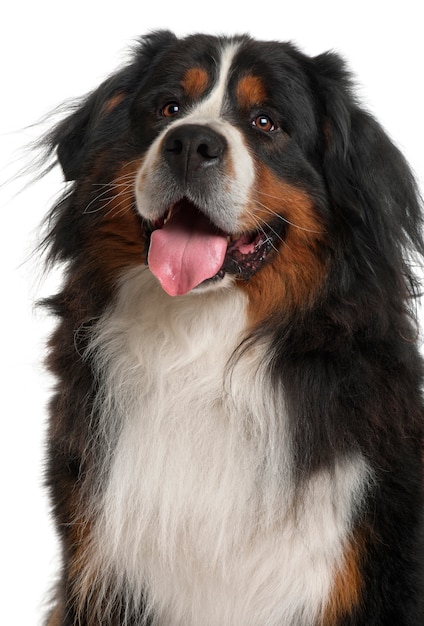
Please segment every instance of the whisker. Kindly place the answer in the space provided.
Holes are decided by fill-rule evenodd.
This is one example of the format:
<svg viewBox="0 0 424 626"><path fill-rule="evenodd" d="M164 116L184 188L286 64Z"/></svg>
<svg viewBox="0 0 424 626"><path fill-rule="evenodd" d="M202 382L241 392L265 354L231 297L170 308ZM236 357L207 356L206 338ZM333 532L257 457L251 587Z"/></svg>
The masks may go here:
<svg viewBox="0 0 424 626"><path fill-rule="evenodd" d="M112 181L108 183L91 183L94 185L112 185L116 182L121 181L119 180L131 179L135 180L137 176L137 171L133 172L129 171L131 172L125 172L116 178ZM136 158L131 160L126 163L126 167L127 167L135 163L139 164L140 160Z"/></svg>
<svg viewBox="0 0 424 626"><path fill-rule="evenodd" d="M105 183L92 183L92 187L98 187L100 192L89 202L84 211L85 214L96 212L105 207L103 205L91 212L90 208L93 204L98 202L98 200L108 192L116 190L118 195L127 189L133 188L135 183L136 176L136 172L128 172L109 182ZM136 160L132 161L136 163Z"/></svg>
<svg viewBox="0 0 424 626"><path fill-rule="evenodd" d="M304 227L291 221L282 215L278 213L272 209L268 206L262 203L258 200L255 200L256 204L267 211L271 215L272 215L291 226L300 230L311 233L316 234L322 234L326 232L325 230L316 230ZM274 196L268 196L276 199L280 199L278 197ZM269 195L268 193L263 195ZM263 193L262 191L258 193Z"/></svg>
<svg viewBox="0 0 424 626"><path fill-rule="evenodd" d="M129 193L133 194L133 185L128 183L118 185L111 183L112 184L96 195L88 204L85 208L83 212L85 214L95 213L106 208L114 199L124 194ZM109 197L105 195L109 193L115 189L119 189L118 193L117 193ZM98 205L93 209L89 208L100 202L100 207ZM103 198L104 202L99 201Z"/></svg>
<svg viewBox="0 0 424 626"><path fill-rule="evenodd" d="M115 217L125 214L125 212L130 208L126 205L129 199L132 207L134 204L134 198L132 193L125 196L121 197L119 202L109 210L105 213L105 217L107 217L116 209Z"/></svg>
<svg viewBox="0 0 424 626"><path fill-rule="evenodd" d="M86 214L95 213L102 209L104 205L102 204L101 206L97 206L92 210L89 208L93 205L97 204L110 190L111 189L107 188L100 193L95 196L87 205L83 210L83 214ZM110 198L106 197L106 201Z"/></svg>
<svg viewBox="0 0 424 626"><path fill-rule="evenodd" d="M282 244L287 245L287 244L283 237L276 231L264 220L258 216L253 215L253 220L258 231L262 232L265 238L265 242L270 242L273 249L278 253L278 249L275 247L274 242L275 240L279 240ZM274 238L269 237L269 231L274 234ZM268 230L268 232L266 232L262 225L263 222Z"/></svg>

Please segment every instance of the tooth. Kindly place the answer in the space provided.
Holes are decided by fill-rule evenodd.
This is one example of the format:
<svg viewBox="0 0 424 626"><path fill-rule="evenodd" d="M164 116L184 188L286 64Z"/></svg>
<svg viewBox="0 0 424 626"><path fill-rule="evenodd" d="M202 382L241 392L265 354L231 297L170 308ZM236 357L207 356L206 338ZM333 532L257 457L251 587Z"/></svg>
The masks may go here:
<svg viewBox="0 0 424 626"><path fill-rule="evenodd" d="M174 206L173 204L169 209L164 220L164 225L169 220L173 212Z"/></svg>

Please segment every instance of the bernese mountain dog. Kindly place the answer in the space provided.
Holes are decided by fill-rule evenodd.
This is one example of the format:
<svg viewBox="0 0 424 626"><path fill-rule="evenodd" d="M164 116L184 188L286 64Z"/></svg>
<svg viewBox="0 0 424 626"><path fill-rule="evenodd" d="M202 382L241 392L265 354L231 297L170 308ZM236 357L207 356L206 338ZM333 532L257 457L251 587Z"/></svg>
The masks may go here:
<svg viewBox="0 0 424 626"><path fill-rule="evenodd" d="M258 42L248 36L218 37L197 34L183 38L161 30L140 39L129 62L86 97L43 140L51 165L58 160L69 185L48 216L44 247L49 263L63 266L62 291L43 302L58 318L49 345L48 365L57 382L49 410L47 481L62 552L62 569L46 624L53 626L424 626L424 464L423 373L414 314L418 283L413 270L423 253L421 205L417 186L406 161L374 118L358 104L345 63L334 52L308 57L290 43Z"/></svg>

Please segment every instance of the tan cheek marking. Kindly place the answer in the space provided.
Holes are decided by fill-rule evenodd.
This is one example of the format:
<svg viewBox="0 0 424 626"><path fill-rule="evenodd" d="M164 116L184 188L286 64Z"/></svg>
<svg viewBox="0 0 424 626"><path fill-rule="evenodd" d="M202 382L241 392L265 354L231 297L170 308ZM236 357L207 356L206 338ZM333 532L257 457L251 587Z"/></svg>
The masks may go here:
<svg viewBox="0 0 424 626"><path fill-rule="evenodd" d="M360 601L363 584L363 580L360 569L361 547L361 542L352 540L345 550L344 558L343 562L337 571L334 579L332 591L328 600L321 620L319 626L337 626L341 618L351 613Z"/></svg>
<svg viewBox="0 0 424 626"><path fill-rule="evenodd" d="M263 83L259 77L249 75L241 78L237 86L236 94L239 107L243 109L249 109L253 106L265 101L267 96Z"/></svg>
<svg viewBox="0 0 424 626"><path fill-rule="evenodd" d="M240 287L246 290L250 305L249 310L250 320L253 325L263 320L274 312L283 310L304 309L312 305L320 288L324 282L326 273L326 264L320 249L325 243L325 228L318 218L313 201L307 193L280 180L264 166L258 168L255 196L251 208L242 225L243 231L256 230L264 223L275 221L276 214L287 221L286 232L282 237L282 241L276 241L275 246L278 250L272 259L246 283L240 282Z"/></svg>
<svg viewBox="0 0 424 626"><path fill-rule="evenodd" d="M103 190L100 185L98 202L92 204L88 209L98 213L98 220L95 236L88 238L86 249L89 257L93 263L99 265L99 273L109 280L114 281L124 269L141 264L145 261L144 250L144 239L141 220L135 208L135 201L134 192L136 175L140 165L140 161L135 161L125 165L118 171L111 184ZM89 182L92 188L93 178Z"/></svg>
<svg viewBox="0 0 424 626"><path fill-rule="evenodd" d="M195 99L200 97L203 94L207 87L209 80L207 72L203 69L198 67L188 69L185 73L181 83L183 88L188 97Z"/></svg>

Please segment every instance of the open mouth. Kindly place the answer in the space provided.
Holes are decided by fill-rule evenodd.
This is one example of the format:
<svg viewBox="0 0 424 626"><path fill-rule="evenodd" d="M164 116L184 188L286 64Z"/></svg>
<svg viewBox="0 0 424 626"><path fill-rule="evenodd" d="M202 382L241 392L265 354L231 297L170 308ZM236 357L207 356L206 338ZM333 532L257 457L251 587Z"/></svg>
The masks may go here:
<svg viewBox="0 0 424 626"><path fill-rule="evenodd" d="M183 295L207 281L221 281L227 273L237 276L247 281L262 265L275 247L276 240L282 236L285 225L281 219L276 226L265 225L257 231L234 236L224 232L212 223L206 215L187 199L183 198L171 206L160 219L156 220L151 231L148 258L149 267L167 293L172 296Z"/></svg>

